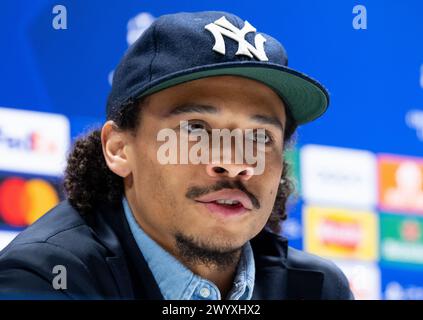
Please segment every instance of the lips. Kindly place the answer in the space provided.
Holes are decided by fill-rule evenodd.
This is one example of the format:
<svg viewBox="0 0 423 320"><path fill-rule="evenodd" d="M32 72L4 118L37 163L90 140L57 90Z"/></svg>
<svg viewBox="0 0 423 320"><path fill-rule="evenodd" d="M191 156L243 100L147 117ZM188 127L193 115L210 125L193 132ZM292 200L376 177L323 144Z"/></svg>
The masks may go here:
<svg viewBox="0 0 423 320"><path fill-rule="evenodd" d="M245 209L250 210L254 207L249 197L243 192L239 190L224 189L217 192L210 193L195 199L197 202L208 203L212 203L214 204L230 207L230 205L224 204L222 202L225 201L230 202L228 201L237 202ZM221 203L218 204L217 200Z"/></svg>

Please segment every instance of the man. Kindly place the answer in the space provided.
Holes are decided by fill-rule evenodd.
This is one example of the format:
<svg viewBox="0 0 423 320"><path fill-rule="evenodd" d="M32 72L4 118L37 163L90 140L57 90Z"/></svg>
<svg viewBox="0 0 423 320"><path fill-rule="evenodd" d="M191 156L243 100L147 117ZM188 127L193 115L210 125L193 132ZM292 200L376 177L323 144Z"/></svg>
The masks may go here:
<svg viewBox="0 0 423 320"><path fill-rule="evenodd" d="M116 70L107 106L107 121L103 127L78 140L69 156L65 179L68 198L20 234L0 255L0 292L7 297L96 299L352 299L346 277L333 263L289 247L286 240L278 235L281 221L286 218L285 203L292 190L283 156L287 143L297 126L319 117L327 108L329 95L321 85L303 74L288 68L286 52L280 43L268 35L259 33L247 22L227 12L201 12L167 15L161 17L153 23L128 51ZM246 145L216 147L211 143L216 130L220 132L241 130ZM255 162L246 161L247 152L243 153L242 161L223 161L220 155L211 157L217 150L237 152L251 144L256 154ZM194 144L199 138L204 138L199 145Z"/></svg>

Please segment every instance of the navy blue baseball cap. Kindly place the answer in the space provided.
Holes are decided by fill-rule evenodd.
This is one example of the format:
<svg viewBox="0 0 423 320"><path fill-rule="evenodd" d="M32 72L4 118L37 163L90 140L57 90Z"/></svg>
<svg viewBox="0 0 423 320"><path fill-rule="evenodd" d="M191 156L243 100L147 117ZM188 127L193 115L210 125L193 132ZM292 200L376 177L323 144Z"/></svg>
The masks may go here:
<svg viewBox="0 0 423 320"><path fill-rule="evenodd" d="M281 43L269 35L259 32L247 21L227 12L208 11L189 13L185 12L161 16L146 30L128 50L115 70L110 94L107 103L107 119L111 118L124 106L146 96L175 85L201 78L226 75L246 77L263 83L273 89L282 99L298 125L314 120L325 112L329 103L329 94L320 83L306 75L287 67L288 60L286 51Z"/></svg>

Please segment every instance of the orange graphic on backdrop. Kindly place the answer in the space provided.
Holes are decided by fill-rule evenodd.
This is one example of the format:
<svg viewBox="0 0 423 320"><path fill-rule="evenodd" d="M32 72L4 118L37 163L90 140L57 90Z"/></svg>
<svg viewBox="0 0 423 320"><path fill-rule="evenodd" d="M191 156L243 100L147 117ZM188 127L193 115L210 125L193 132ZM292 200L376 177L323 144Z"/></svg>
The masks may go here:
<svg viewBox="0 0 423 320"><path fill-rule="evenodd" d="M423 213L423 160L418 160L405 158L381 157L379 161L379 201L382 208L389 210L405 212L414 212Z"/></svg>

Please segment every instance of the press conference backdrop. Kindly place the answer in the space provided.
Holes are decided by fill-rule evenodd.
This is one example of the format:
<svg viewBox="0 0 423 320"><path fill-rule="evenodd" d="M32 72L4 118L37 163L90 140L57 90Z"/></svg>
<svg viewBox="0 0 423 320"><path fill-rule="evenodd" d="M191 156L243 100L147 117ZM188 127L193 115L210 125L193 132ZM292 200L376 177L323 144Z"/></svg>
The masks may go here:
<svg viewBox="0 0 423 320"><path fill-rule="evenodd" d="M282 0L240 1L102 1L98 0L84 1L14 0L0 3L0 247L4 247L15 235L64 198L61 179L67 152L75 137L103 123L105 104L115 66L129 45L160 15L180 11L223 10L233 12L251 23L259 31L273 35L284 44L288 52L290 66L318 79L330 90L331 104L327 114L317 121L299 129L296 144L287 156L294 167L293 174L297 187L296 199L291 201L289 219L284 223L283 232L293 246L333 260L346 274L357 299L423 299L423 19L423 1Z"/></svg>

